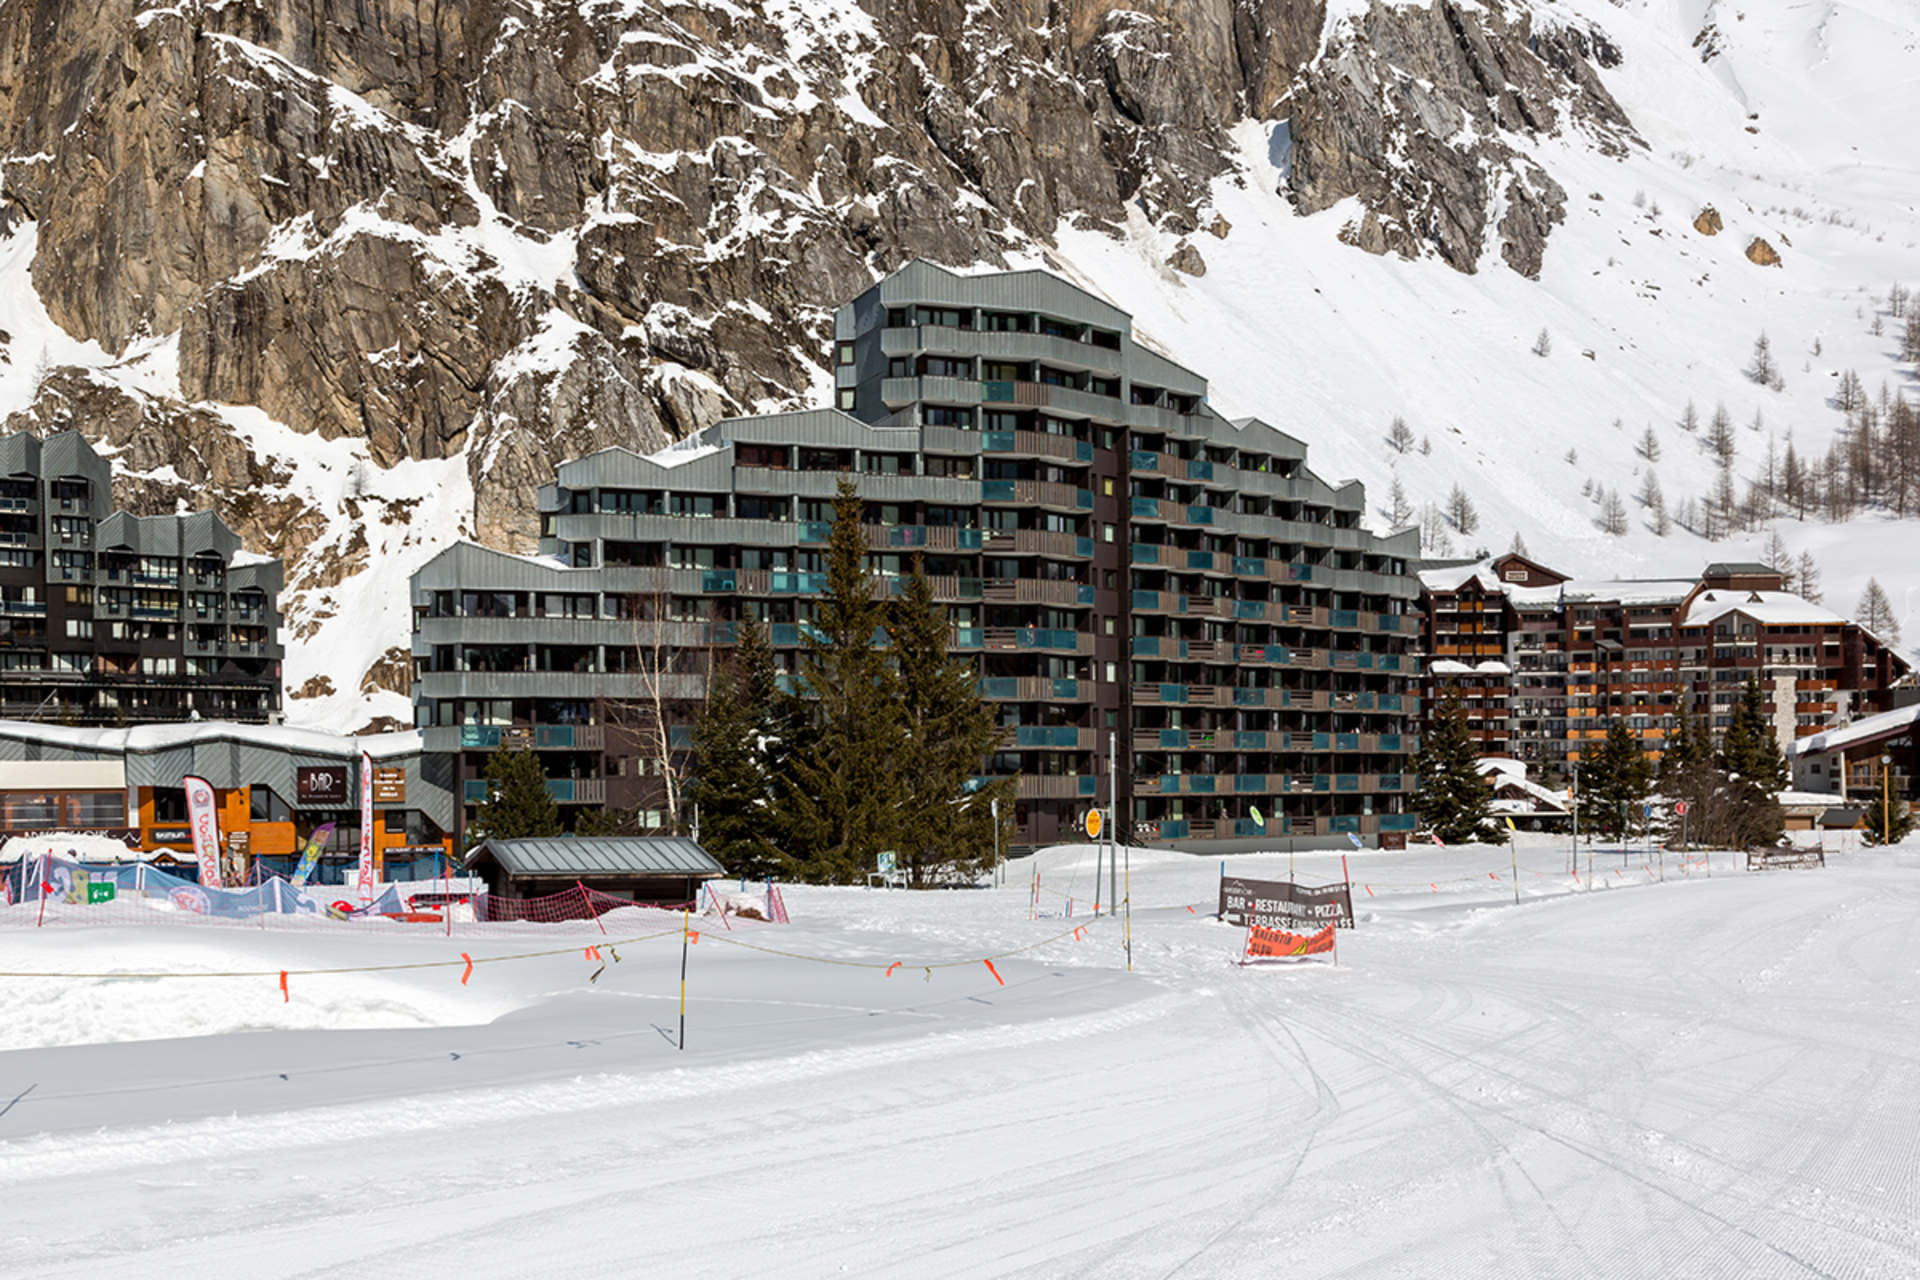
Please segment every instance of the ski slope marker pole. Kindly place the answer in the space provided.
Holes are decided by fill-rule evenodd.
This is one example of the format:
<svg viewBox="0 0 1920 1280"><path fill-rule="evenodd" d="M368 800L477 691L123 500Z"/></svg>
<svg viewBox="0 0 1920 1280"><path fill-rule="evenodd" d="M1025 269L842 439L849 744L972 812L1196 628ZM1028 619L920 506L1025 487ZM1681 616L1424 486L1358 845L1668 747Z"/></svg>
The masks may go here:
<svg viewBox="0 0 1920 1280"><path fill-rule="evenodd" d="M684 1051L685 1043L686 1008L686 988L688 953L690 934L690 922L691 902L683 910L683 944L680 994L678 1051Z"/></svg>

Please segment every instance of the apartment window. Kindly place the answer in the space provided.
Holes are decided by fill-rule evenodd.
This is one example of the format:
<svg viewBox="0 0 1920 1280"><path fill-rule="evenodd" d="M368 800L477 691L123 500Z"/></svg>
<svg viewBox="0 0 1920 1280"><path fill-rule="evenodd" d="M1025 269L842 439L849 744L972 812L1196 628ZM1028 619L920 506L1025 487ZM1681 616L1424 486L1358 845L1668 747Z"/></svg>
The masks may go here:
<svg viewBox="0 0 1920 1280"><path fill-rule="evenodd" d="M290 806L270 788L256 785L249 787L250 819L255 822L287 823L293 820Z"/></svg>
<svg viewBox="0 0 1920 1280"><path fill-rule="evenodd" d="M1102 526L1103 541L1107 543L1113 543L1115 539L1116 528L1114 524L1105 522Z"/></svg>
<svg viewBox="0 0 1920 1280"><path fill-rule="evenodd" d="M839 342L837 346L837 363L841 366L852 366L855 361L855 345L851 342Z"/></svg>
<svg viewBox="0 0 1920 1280"><path fill-rule="evenodd" d="M856 406L857 389L849 388L841 388L838 393L838 406L841 411L852 412Z"/></svg>
<svg viewBox="0 0 1920 1280"><path fill-rule="evenodd" d="M1111 477L1103 477L1102 482L1102 491L1104 496L1111 497L1115 495L1115 480Z"/></svg>
<svg viewBox="0 0 1920 1280"><path fill-rule="evenodd" d="M69 618L66 621L66 634L69 638L82 639L93 639L93 622L88 620Z"/></svg>

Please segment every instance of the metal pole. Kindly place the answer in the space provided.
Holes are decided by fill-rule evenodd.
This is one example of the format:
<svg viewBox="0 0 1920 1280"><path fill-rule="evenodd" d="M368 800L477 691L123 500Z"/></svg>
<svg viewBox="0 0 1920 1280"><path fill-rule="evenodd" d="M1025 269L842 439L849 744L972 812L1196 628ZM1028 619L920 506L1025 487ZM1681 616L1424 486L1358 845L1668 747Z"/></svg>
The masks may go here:
<svg viewBox="0 0 1920 1280"><path fill-rule="evenodd" d="M1110 909L1119 901L1117 868L1115 864L1114 843L1117 839L1118 811L1118 800L1116 774L1117 764L1117 731L1109 731L1109 821L1108 832L1109 854L1109 901Z"/></svg>
<svg viewBox="0 0 1920 1280"><path fill-rule="evenodd" d="M679 1016L679 1034L678 1051L684 1051L685 1043L686 1008L686 989L690 927L690 918L691 902L683 910L683 942Z"/></svg>
<svg viewBox="0 0 1920 1280"><path fill-rule="evenodd" d="M994 877L996 886L1004 885L1004 876L999 853L999 845L998 802L996 798L990 801L990 811L993 829L993 855Z"/></svg>
<svg viewBox="0 0 1920 1280"><path fill-rule="evenodd" d="M1572 766L1572 788L1570 794L1570 808L1572 812L1572 841L1570 849L1570 871L1577 879L1578 871L1578 841L1579 831L1578 814L1579 794L1578 789L1579 765L1575 762Z"/></svg>

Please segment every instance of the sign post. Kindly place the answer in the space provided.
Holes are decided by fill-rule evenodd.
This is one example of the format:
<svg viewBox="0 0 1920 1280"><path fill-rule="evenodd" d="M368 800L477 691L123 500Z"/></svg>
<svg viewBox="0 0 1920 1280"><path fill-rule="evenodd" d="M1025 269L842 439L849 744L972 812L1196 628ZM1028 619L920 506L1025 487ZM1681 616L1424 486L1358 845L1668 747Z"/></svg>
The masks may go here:
<svg viewBox="0 0 1920 1280"><path fill-rule="evenodd" d="M1100 839L1104 824L1101 811L1096 807L1087 810L1083 823L1083 828L1088 838L1095 842L1096 854L1096 870L1094 880L1094 915L1099 916L1101 883L1104 869L1103 860L1104 846Z"/></svg>
<svg viewBox="0 0 1920 1280"><path fill-rule="evenodd" d="M990 811L993 827L993 854L996 886L1004 884L1004 869L1001 862L999 850L999 807L997 798L990 800Z"/></svg>

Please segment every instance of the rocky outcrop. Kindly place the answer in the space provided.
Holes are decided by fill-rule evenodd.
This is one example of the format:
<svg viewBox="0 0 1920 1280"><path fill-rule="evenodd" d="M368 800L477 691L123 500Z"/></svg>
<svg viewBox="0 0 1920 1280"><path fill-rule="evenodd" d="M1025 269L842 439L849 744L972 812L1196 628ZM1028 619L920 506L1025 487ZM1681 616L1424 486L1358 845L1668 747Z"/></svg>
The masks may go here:
<svg viewBox="0 0 1920 1280"><path fill-rule="evenodd" d="M1714 206L1709 205L1703 208L1693 221L1693 226L1697 233L1706 236L1714 236L1724 229L1722 217Z"/></svg>
<svg viewBox="0 0 1920 1280"><path fill-rule="evenodd" d="M1756 237L1750 241L1745 250L1745 257L1754 264L1767 267L1782 266L1782 258L1766 238Z"/></svg>
<svg viewBox="0 0 1920 1280"><path fill-rule="evenodd" d="M1534 18L1522 3L1372 8L1327 30L1325 0L911 0L898 4L688 6L667 0L598 4L525 0L102 0L90 5L0 5L0 227L37 226L33 284L56 323L116 355L165 339L178 351L167 377L117 385L74 369L51 376L17 423L42 430L73 424L120 451L132 503L218 507L253 548L288 557L296 623L305 629L335 607L324 592L365 561L367 546L323 536L334 513L305 510L219 405L251 406L300 433L363 443L376 471L359 501L383 521L378 470L417 460L462 459L473 484L472 531L494 546L531 550L530 497L558 459L615 443L648 450L731 413L807 401L829 342L829 307L912 256L969 264L1046 244L1063 221L1116 229L1137 215L1178 238L1169 267L1195 277L1207 268L1190 235L1229 231L1208 209L1210 184L1239 165L1230 131L1240 119L1287 120L1293 147L1285 194L1307 213L1357 196L1364 216L1341 237L1369 252L1427 255L1472 272L1493 254L1522 275L1538 274L1566 194L1524 151L1530 139L1572 131L1613 152L1635 140L1598 74L1619 57L1600 30Z"/></svg>

